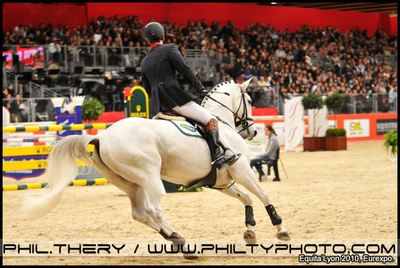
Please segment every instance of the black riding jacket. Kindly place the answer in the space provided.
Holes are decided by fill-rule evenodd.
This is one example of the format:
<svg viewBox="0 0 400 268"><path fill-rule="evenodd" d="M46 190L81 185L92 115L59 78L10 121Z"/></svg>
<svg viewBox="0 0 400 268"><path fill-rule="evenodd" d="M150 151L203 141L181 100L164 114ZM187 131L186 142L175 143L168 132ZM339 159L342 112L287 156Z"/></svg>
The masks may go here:
<svg viewBox="0 0 400 268"><path fill-rule="evenodd" d="M193 100L191 96L182 89L177 80L176 75L177 70L186 79L193 88L200 91L204 88L200 80L196 77L187 64L186 64L182 55L174 44L163 44L152 48L141 62L142 80L144 87L150 96L150 115L152 117L161 111L163 112L168 111L177 106L181 106Z"/></svg>

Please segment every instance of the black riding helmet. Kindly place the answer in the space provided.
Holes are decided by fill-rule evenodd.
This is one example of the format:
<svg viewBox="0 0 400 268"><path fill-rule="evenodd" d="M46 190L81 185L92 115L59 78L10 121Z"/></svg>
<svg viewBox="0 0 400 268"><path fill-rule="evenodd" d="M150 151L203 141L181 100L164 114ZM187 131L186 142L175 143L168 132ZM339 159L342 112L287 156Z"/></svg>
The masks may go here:
<svg viewBox="0 0 400 268"><path fill-rule="evenodd" d="M164 29L162 25L160 23L156 22L151 22L147 24L144 29L144 36L148 41L152 43L163 39L164 37Z"/></svg>

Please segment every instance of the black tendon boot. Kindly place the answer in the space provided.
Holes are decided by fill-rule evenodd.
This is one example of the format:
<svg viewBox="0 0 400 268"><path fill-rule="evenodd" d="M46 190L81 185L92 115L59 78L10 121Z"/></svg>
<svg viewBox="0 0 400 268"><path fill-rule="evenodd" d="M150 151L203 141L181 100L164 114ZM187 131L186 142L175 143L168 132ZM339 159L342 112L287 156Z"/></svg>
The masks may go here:
<svg viewBox="0 0 400 268"><path fill-rule="evenodd" d="M239 158L241 154L233 154L229 156L225 156L225 152L224 152L219 144L220 144L219 139L219 135L218 122L216 119L212 118L213 119L210 119L206 126L206 130L208 139L209 139L209 143L211 143L210 149L212 154L212 164L216 166L219 169L226 166L227 165L231 165L236 162Z"/></svg>

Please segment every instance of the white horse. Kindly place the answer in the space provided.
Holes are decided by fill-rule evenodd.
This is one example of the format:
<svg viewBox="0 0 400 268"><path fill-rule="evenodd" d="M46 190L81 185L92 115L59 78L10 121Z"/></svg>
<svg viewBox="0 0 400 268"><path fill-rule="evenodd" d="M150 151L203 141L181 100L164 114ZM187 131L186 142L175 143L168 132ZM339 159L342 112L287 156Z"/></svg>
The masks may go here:
<svg viewBox="0 0 400 268"><path fill-rule="evenodd" d="M113 184L127 194L130 199L133 219L143 223L157 231L166 239L173 242L174 247L185 245L185 240L170 226L164 216L160 201L165 191L161 178L174 184L189 185L206 176L211 170L211 157L209 148L205 140L184 135L172 124L165 120L153 120L138 118L127 118L117 122L106 130L95 136L87 135L79 135L69 136L60 141L53 149L48 158L48 167L45 173L49 186L45 193L28 201L23 207L26 216L37 217L50 211L60 201L64 188L77 176L78 170L75 159L80 158L92 165ZM220 120L220 139L223 144L237 153L241 153L239 160L232 165L218 171L215 188L229 196L237 198L245 205L246 227L244 238L247 243L255 243L255 222L252 205L252 201L248 195L234 185L233 182L237 182L259 198L264 205L273 224L277 229L277 237L282 240L290 240L289 236L265 191L259 186L258 181L249 164L249 150L244 139L251 139L256 135L251 116L251 100L246 92L250 79L242 84L237 84L232 81L218 84L204 98L202 105ZM90 154L87 149L89 143L96 143L96 150Z"/></svg>

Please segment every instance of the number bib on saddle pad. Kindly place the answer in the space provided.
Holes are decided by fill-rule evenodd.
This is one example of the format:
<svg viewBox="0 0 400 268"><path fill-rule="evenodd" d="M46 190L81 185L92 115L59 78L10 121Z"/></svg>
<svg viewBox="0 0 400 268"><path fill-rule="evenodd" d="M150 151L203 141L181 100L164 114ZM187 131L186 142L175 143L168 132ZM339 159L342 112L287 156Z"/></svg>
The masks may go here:
<svg viewBox="0 0 400 268"><path fill-rule="evenodd" d="M170 122L183 134L187 136L202 138L204 138L197 128L197 127L186 121L177 121L167 120Z"/></svg>

